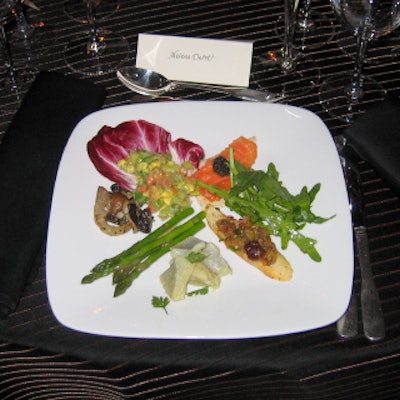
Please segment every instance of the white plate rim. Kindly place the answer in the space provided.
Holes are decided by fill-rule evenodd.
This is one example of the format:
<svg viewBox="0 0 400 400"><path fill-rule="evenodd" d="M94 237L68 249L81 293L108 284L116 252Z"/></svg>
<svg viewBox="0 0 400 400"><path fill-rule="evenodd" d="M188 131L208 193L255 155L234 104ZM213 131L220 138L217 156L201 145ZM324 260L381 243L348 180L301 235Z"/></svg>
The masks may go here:
<svg viewBox="0 0 400 400"><path fill-rule="evenodd" d="M55 185L49 223L46 264L46 278L50 304L54 314L60 323L72 329L88 333L120 337L229 339L273 336L301 332L325 326L337 320L346 309L350 297L353 274L353 255L350 213L347 204L346 191L339 160L329 130L317 115L305 109L287 105L221 101L183 101L181 102L135 104L103 109L87 116L76 126L66 146L60 164ZM290 290L252 270L246 271L249 287L258 287L260 279L272 294L281 293L298 310L295 316L287 306L274 299L270 299L274 312L248 301L243 309L234 304L235 312L228 307L222 306L218 309L224 316L212 316L207 313L214 305L224 301L225 293L230 302L236 300L229 287L241 292L233 283L236 276L243 278L243 270L237 271L225 280L218 291L202 298L190 299L170 307L168 316L152 308L149 303L142 303L143 313L132 305L135 317L124 325L123 316L115 308L127 307L128 297L133 298L138 294L127 294L117 299L112 299L112 290L106 280L90 285L69 284L69 273L74 273L81 278L93 265L84 266L78 274L75 267L66 272L71 261L66 254L60 261L60 252L68 250L62 244L68 238L68 246L75 246L80 256L84 253L85 246L74 241L72 234L79 225L79 221L64 221L62 215L67 207L74 202L72 198L60 199L60 195L70 196L64 187L86 191L78 176L75 182L66 179L71 170L82 179L96 177L95 186L109 182L95 171L85 175L83 169L91 165L88 159L83 161L84 153L82 148L104 123L113 126L126 120L143 118L160 125L171 131L173 138L184 137L190 139L194 133L184 131L195 125L194 131L208 126L209 122L204 120L205 115L220 127L224 125L223 118L230 117L229 128L237 126L257 129L260 123L268 123L278 130L283 126L276 126L277 118L286 117L278 123L304 130L289 139L290 144L296 145L302 142L316 148L272 150L272 158L289 187L316 183L317 172L309 170L311 178L291 178L292 166L285 168L284 159L296 163L295 170L302 171L302 159L299 155L300 149L305 157L315 157L320 174L330 173L331 183L322 175L323 184L320 195L327 202L315 201L322 214L337 211L336 219L317 229L322 238L334 239L325 232L333 226L339 243L329 243L335 246L335 251L331 250L328 243L321 243L323 255L329 253L320 265L316 265L293 248L283 252L289 259L302 260L302 267L294 265L295 275L294 282L283 285L296 285L296 296L301 292L304 298L291 298ZM329 262L329 268L333 268L332 253L336 253L337 271L324 274L322 267ZM335 209L330 209L332 202L323 195L324 190L337 197ZM281 144L289 142L281 137L288 133L268 133ZM199 134L197 142L205 147L207 156L211 156L208 146L203 143ZM327 293L321 293L313 287L313 283L321 285ZM198 323L189 316L195 312L202 323ZM247 118L260 119L247 124L240 121ZM232 261L232 255L222 249L223 255ZM316 269L313 276L303 271L311 268ZM88 234L98 236L94 225ZM207 318L215 325L204 328ZM293 302L303 302L307 310L301 308ZM298 282L301 276L307 277L308 282ZM72 161L83 164L72 167ZM214 142L212 148L222 149ZM163 295L155 290L151 295ZM189 318L186 325L182 316ZM245 321L248 327L244 327L240 321ZM141 320L145 319L146 323L141 327ZM337 291L333 296L332 285ZM80 146L78 155L75 146ZM324 154L311 153L317 150ZM120 243L117 248L126 248ZM106 239L100 237L101 244ZM87 229L87 222L82 226ZM152 322L146 315L151 315Z"/></svg>

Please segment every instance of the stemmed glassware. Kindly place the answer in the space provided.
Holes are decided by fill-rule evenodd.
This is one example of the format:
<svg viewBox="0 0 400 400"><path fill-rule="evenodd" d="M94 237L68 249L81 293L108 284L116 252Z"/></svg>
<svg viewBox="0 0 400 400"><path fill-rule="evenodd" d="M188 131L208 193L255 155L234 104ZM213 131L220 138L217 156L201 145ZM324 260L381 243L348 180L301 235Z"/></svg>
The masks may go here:
<svg viewBox="0 0 400 400"><path fill-rule="evenodd" d="M295 24L294 47L303 51L316 49L322 47L332 40L335 34L334 26L332 22L324 13L317 11L312 8L312 0L302 0L298 8ZM281 17L277 22L276 31L277 34L280 38L284 38L284 25Z"/></svg>
<svg viewBox="0 0 400 400"><path fill-rule="evenodd" d="M389 34L379 40L375 40L375 37L370 37L368 45L368 53L366 59L364 60L365 64L375 65L379 65L380 63L387 62L396 57L395 49L400 47L400 39L394 32L393 34ZM340 49L353 60L355 60L357 46L356 42L357 33L357 29L353 32L353 36L349 35L348 29L343 28L337 33L336 38L337 43Z"/></svg>
<svg viewBox="0 0 400 400"><path fill-rule="evenodd" d="M10 52L8 39L6 31L5 26L12 18L12 15L10 5L7 0L0 1L0 31L1 49L3 57L2 76L1 89L8 89L10 85L14 80L11 54Z"/></svg>
<svg viewBox="0 0 400 400"><path fill-rule="evenodd" d="M74 20L79 22L83 24L88 24L87 14L86 7L85 3L81 0L64 0L64 11L67 16ZM97 21L102 21L108 18L118 10L120 6L120 0L94 0L94 6L96 9L96 15Z"/></svg>
<svg viewBox="0 0 400 400"><path fill-rule="evenodd" d="M363 74L363 67L368 45L372 39L376 39L389 33L400 25L400 0L331 0L334 11L342 24L352 32L356 32L357 42L356 58L353 72L346 74L335 75L325 80L321 86L319 94L321 104L328 113L349 123L359 114L364 112L367 104L384 99L386 95L384 88L374 79Z"/></svg>
<svg viewBox="0 0 400 400"><path fill-rule="evenodd" d="M27 63L20 68L15 68L14 61L8 36L6 30L6 24L10 22L14 17L13 12L14 2L11 0L0 0L0 7L1 17L0 15L1 30L0 34L1 38L1 46L3 54L3 73L1 85L1 88L9 92L17 92L21 87L21 85L32 80L35 76L37 72L36 68L30 67Z"/></svg>
<svg viewBox="0 0 400 400"><path fill-rule="evenodd" d="M269 90L283 97L293 97L303 95L314 89L318 83L320 78L320 71L317 65L307 56L294 48L294 38L295 22L298 5L298 0L284 0L284 11L285 27L283 44L282 48L272 51L255 58L253 65L253 78L258 82L259 86L267 85Z"/></svg>
<svg viewBox="0 0 400 400"><path fill-rule="evenodd" d="M30 63L39 59L48 52L49 47L56 39L56 31L49 26L42 20L31 22L33 21L28 21L23 0L12 0L12 12L16 20L15 28L10 32L9 41L13 55L13 58L16 63ZM30 7L35 9L36 11L40 11L33 3L29 2Z"/></svg>
<svg viewBox="0 0 400 400"><path fill-rule="evenodd" d="M86 6L86 13L88 24L88 31L86 36L78 37L66 45L64 55L65 60L68 66L74 71L81 74L91 76L97 76L109 72L115 71L119 64L127 58L129 54L129 45L125 38L116 34L109 30L99 28L97 22L96 7L95 5L98 0L82 0Z"/></svg>

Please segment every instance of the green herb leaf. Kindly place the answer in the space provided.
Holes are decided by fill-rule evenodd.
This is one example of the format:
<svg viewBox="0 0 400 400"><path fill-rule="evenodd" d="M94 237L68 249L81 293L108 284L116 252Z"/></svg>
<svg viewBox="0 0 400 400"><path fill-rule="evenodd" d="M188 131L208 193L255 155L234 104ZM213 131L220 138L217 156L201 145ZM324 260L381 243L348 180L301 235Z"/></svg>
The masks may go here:
<svg viewBox="0 0 400 400"><path fill-rule="evenodd" d="M166 307L167 307L170 302L170 299L167 297L161 297L163 296L157 297L158 296L153 296L151 302L153 307L156 308L160 308L164 309L165 313L168 314Z"/></svg>
<svg viewBox="0 0 400 400"><path fill-rule="evenodd" d="M200 295L205 295L209 293L209 287L207 286L202 288L186 293L188 294L186 295L190 297Z"/></svg>
<svg viewBox="0 0 400 400"><path fill-rule="evenodd" d="M190 252L186 258L189 262L193 264L193 263L202 262L207 256L204 254L200 252Z"/></svg>

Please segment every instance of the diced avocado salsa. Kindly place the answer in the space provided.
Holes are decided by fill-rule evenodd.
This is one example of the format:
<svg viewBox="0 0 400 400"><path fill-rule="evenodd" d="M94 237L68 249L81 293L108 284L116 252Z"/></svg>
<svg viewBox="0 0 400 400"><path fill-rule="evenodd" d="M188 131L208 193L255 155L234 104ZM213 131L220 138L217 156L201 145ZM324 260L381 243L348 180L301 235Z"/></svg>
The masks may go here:
<svg viewBox="0 0 400 400"><path fill-rule="evenodd" d="M130 153L127 159L120 160L118 164L119 168L124 171L136 175L137 181L136 191L132 194L141 206L147 205L152 212L158 212L159 217L163 220L173 216L186 208L190 207L191 201L190 197L198 195L198 191L190 176L194 170L191 162L185 162L181 165L176 164L171 158L170 153L154 153L146 151L135 151Z"/></svg>

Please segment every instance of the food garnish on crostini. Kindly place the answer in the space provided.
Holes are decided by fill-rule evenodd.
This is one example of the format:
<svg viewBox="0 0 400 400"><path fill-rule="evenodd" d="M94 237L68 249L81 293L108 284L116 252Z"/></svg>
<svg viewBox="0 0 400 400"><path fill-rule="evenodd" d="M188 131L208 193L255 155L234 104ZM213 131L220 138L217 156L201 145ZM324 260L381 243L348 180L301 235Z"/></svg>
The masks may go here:
<svg viewBox="0 0 400 400"><path fill-rule="evenodd" d="M277 249L270 237L268 230L264 227L256 225L251 222L249 217L245 217L238 219L226 215L218 208L209 203L206 207L206 219L209 226L221 241L223 241L227 248L233 251L248 263L256 267L266 275L271 278L281 281L288 281L292 278L293 272L291 265L281 253Z"/></svg>

